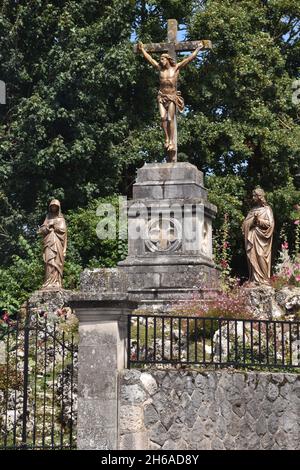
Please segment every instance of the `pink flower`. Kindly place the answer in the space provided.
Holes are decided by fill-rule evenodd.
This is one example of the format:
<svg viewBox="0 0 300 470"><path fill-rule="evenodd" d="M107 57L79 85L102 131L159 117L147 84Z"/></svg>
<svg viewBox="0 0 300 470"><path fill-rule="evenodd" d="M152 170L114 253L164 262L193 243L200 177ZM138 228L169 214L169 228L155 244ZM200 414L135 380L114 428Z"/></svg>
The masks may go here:
<svg viewBox="0 0 300 470"><path fill-rule="evenodd" d="M299 219L297 220L295 220L294 223L295 225L299 225L300 221Z"/></svg>
<svg viewBox="0 0 300 470"><path fill-rule="evenodd" d="M300 280L300 275L296 275L295 278L295 279L298 283Z"/></svg>
<svg viewBox="0 0 300 470"><path fill-rule="evenodd" d="M229 242L225 241L223 244L223 248L226 249L229 247Z"/></svg>
<svg viewBox="0 0 300 470"><path fill-rule="evenodd" d="M11 322L10 321L9 315L8 312L5 311L3 315L2 316L2 320L7 323Z"/></svg>
<svg viewBox="0 0 300 470"><path fill-rule="evenodd" d="M285 241L281 246L282 249L288 249L289 245L288 247L288 242Z"/></svg>

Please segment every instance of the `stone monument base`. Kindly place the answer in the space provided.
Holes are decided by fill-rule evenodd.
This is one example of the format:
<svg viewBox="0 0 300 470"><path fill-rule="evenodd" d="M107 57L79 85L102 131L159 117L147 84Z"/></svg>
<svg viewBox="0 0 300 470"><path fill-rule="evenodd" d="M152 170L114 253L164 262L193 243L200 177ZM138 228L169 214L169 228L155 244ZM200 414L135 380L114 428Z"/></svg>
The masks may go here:
<svg viewBox="0 0 300 470"><path fill-rule="evenodd" d="M34 292L30 297L28 303L28 307L30 311L40 313L46 312L48 314L54 314L57 310L68 306L71 298L74 293L74 291L62 289L42 289Z"/></svg>

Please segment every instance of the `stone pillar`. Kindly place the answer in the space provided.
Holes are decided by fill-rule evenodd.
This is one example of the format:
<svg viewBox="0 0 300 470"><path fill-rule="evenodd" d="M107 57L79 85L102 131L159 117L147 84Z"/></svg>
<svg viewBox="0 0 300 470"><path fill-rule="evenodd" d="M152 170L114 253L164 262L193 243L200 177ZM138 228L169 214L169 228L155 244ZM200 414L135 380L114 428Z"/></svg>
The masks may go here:
<svg viewBox="0 0 300 470"><path fill-rule="evenodd" d="M137 305L126 300L120 301L112 300L84 301L79 299L81 294L78 294L78 300L70 302L79 319L79 323L78 382L78 413L77 436L77 447L82 450L101 449L113 450L118 448L118 372L126 367L127 357L127 327L128 315Z"/></svg>

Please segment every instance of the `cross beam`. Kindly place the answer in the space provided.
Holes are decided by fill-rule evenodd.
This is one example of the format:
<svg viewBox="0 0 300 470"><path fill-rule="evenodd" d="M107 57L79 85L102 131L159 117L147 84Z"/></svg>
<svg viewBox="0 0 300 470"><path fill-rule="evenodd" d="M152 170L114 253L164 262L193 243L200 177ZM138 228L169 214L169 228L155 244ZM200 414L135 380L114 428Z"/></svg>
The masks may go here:
<svg viewBox="0 0 300 470"><path fill-rule="evenodd" d="M181 41L183 42L168 43L170 42L160 43L152 43L144 44L145 50L148 52L153 52L162 53L171 51L173 48L177 52L186 52L195 50L199 46L199 41ZM212 49L212 44L210 40L201 40L204 46L202 51ZM134 51L137 52L137 45L134 46Z"/></svg>
<svg viewBox="0 0 300 470"><path fill-rule="evenodd" d="M178 24L176 20L170 19L168 21L168 33L167 42L157 43L152 43L144 44L144 47L147 52L168 53L176 62L176 52L191 52L195 50L198 46L200 41L203 43L203 47L202 51L212 49L212 42L209 40L187 41L178 42L177 39ZM136 44L134 47L134 52L138 52Z"/></svg>

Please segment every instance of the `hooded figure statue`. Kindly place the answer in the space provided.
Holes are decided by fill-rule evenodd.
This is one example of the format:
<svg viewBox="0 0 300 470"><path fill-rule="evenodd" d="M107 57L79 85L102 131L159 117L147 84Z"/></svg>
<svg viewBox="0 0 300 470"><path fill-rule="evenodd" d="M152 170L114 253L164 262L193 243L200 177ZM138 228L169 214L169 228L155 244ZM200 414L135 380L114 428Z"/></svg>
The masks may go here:
<svg viewBox="0 0 300 470"><path fill-rule="evenodd" d="M61 206L59 200L53 199L49 205L49 211L42 226L40 227L38 232L43 236L43 257L45 265L45 280L42 289L58 289L62 288L62 282L64 262L67 245L67 229L65 219L61 212Z"/></svg>
<svg viewBox="0 0 300 470"><path fill-rule="evenodd" d="M243 223L242 229L245 239L245 246L247 257L249 272L249 279L250 285L269 284L269 281L271 273L271 257L272 243L274 228L274 219L272 209L267 203L264 192L261 188L257 188L252 192L253 207L249 212Z"/></svg>

